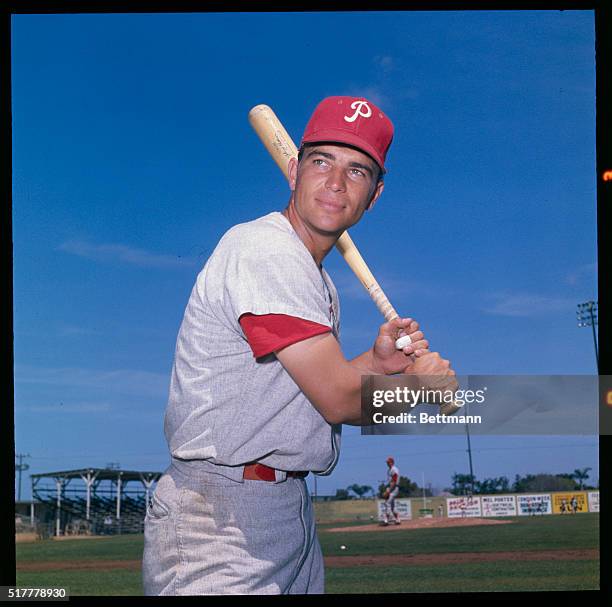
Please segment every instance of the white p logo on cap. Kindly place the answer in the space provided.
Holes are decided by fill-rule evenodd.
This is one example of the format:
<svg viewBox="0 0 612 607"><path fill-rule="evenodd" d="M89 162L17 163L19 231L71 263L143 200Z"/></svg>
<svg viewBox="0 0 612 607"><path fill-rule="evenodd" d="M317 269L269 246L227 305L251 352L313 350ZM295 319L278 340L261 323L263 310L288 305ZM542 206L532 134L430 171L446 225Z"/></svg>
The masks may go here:
<svg viewBox="0 0 612 607"><path fill-rule="evenodd" d="M344 120L350 123L355 121L359 115L360 116L367 118L371 117L372 113L371 109L367 101L356 101L351 104L350 108L356 110L354 114L350 117L344 115ZM367 113L362 113L362 107L366 107Z"/></svg>

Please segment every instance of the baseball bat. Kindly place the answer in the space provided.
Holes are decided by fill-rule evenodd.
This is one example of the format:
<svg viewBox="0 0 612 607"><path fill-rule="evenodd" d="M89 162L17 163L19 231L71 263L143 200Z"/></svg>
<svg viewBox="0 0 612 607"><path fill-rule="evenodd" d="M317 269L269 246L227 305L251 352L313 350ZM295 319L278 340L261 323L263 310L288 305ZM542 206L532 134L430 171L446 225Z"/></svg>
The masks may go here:
<svg viewBox="0 0 612 607"><path fill-rule="evenodd" d="M251 125L270 154L288 180L288 164L290 159L298 156L298 150L290 136L272 109L263 103L251 108L248 117ZM337 248L351 269L367 291L387 322L399 316L375 278L346 230L341 235L336 243ZM446 403L440 406L440 412L448 416L460 408L453 403ZM402 336L396 342L396 348L401 349L410 343L409 336Z"/></svg>

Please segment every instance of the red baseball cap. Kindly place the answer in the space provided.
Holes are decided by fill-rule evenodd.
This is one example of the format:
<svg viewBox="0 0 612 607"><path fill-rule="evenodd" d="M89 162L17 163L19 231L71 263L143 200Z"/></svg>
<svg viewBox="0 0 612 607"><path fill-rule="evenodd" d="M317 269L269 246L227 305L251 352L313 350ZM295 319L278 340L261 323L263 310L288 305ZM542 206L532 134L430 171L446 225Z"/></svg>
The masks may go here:
<svg viewBox="0 0 612 607"><path fill-rule="evenodd" d="M326 98L319 103L306 126L300 147L306 143L319 142L333 142L349 144L361 150L373 158L382 170L386 172L384 165L387 152L392 141L394 129L392 122L380 109L371 102L362 97L338 96Z"/></svg>

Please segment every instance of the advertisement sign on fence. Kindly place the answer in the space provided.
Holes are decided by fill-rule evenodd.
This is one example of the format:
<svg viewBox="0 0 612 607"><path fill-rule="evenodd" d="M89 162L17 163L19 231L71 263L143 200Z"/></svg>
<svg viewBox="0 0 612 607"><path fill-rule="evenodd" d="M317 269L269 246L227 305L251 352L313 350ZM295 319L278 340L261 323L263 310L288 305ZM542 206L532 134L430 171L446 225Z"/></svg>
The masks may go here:
<svg viewBox="0 0 612 607"><path fill-rule="evenodd" d="M539 515L550 514L552 513L551 500L551 496L548 494L537 494L533 495L518 495L517 497L518 515Z"/></svg>
<svg viewBox="0 0 612 607"><path fill-rule="evenodd" d="M480 497L474 496L465 496L459 497L447 498L447 509L448 517L478 517L482 516Z"/></svg>
<svg viewBox="0 0 612 607"><path fill-rule="evenodd" d="M511 495L496 495L492 496L481 496L482 511L482 515L486 517L491 516L516 516L517 512L515 496Z"/></svg>
<svg viewBox="0 0 612 607"><path fill-rule="evenodd" d="M553 513L558 514L575 514L588 512L587 501L587 496L585 492L569 492L567 493L555 493L552 497L552 505Z"/></svg>
<svg viewBox="0 0 612 607"><path fill-rule="evenodd" d="M409 498L401 498L395 500L395 510L399 515L401 520L406 520L412 518L411 507L411 502ZM382 521L385 517L385 500L377 500L378 512L378 520ZM388 514L389 520L392 520L393 515L390 513Z"/></svg>

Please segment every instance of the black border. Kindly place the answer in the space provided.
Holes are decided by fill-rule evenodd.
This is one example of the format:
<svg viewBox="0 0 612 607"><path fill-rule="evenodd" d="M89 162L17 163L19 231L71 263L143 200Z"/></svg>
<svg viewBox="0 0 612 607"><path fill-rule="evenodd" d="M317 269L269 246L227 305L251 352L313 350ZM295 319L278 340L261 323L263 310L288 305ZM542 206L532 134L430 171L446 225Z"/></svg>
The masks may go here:
<svg viewBox="0 0 612 607"><path fill-rule="evenodd" d="M612 170L612 156L609 138L612 134L610 79L612 75L612 46L610 35L612 24L612 8L610 2L602 0L589 2L569 1L548 2L544 0L493 2L459 1L403 2L399 5L388 0L376 3L376 11L398 10L447 11L487 10L594 10L596 38L596 101L598 261L600 375L612 375L611 347L612 337L607 315L609 304L608 286L612 261L609 249L610 209L612 202L612 181L603 182L603 172ZM13 14L237 12L277 12L372 11L372 0L335 0L331 5L318 2L263 2L244 4L213 0L209 2L161 2L75 1L13 0L2 4L0 11L1 78L0 83L0 129L4 149L10 152L12 144L11 71L11 18ZM10 465L15 451L14 436L13 322L12 171L11 153L5 153L2 157L0 180L5 202L2 206L2 237L0 241L5 299L10 298L11 305L3 307L2 318L5 338L3 343L4 357L0 427L5 451L0 472L0 485L9 496L15 481L14 467ZM601 570L601 591L563 592L564 597L586 599L600 595L612 596L612 582L607 573L610 562L611 544L603 539L611 537L609 517L611 493L608 483L611 476L611 436L600 436L600 491L602 506L600 522ZM15 585L15 549L14 522L9 503L0 530L0 545L9 547L4 552L0 569L0 585ZM444 593L436 596L446 599L490 600L489 593ZM543 593L501 593L494 593L495 598L503 596L516 600L531 595L541 598ZM390 595L377 595L391 600ZM364 595L344 595L351 598ZM553 599L560 593L553 593Z"/></svg>

